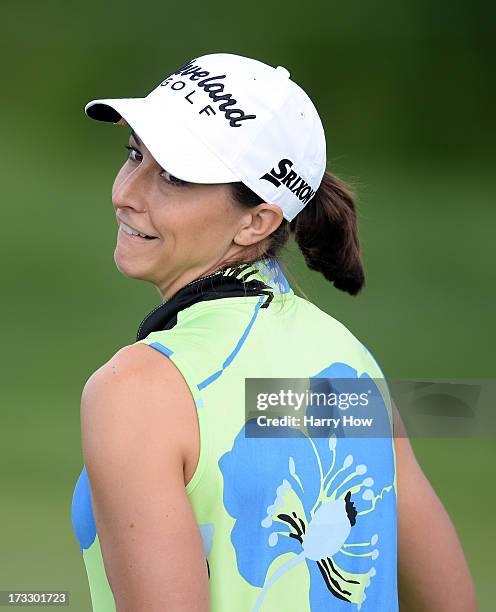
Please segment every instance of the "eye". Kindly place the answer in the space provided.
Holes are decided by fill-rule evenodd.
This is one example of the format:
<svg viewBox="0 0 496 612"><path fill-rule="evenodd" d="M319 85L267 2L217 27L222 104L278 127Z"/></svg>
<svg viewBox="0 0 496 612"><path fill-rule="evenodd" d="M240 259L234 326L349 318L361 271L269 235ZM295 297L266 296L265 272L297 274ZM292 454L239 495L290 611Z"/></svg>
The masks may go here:
<svg viewBox="0 0 496 612"><path fill-rule="evenodd" d="M131 146L127 145L124 147L130 151L128 156L128 160L129 159L133 161L138 161L133 157L133 153L137 153L138 155L142 155L141 154L138 150Z"/></svg>
<svg viewBox="0 0 496 612"><path fill-rule="evenodd" d="M185 185L186 181L181 180L167 172L166 170L162 169L160 173L161 176L164 176L166 182L171 185L178 186ZM132 155L136 154L141 157L141 153L135 148L129 145L125 145L125 148L129 150L128 159L132 161L139 161Z"/></svg>
<svg viewBox="0 0 496 612"><path fill-rule="evenodd" d="M172 185L178 185L178 186L187 184L186 183L186 181L184 181L172 175L167 171L166 170L162 170L160 174L164 177L166 182Z"/></svg>

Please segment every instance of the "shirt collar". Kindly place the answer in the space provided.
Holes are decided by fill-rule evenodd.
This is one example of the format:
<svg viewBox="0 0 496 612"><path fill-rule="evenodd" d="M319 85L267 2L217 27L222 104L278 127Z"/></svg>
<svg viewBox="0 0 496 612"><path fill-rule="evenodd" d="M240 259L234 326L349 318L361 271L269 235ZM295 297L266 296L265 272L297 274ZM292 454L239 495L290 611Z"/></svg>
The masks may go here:
<svg viewBox="0 0 496 612"><path fill-rule="evenodd" d="M263 258L251 263L244 263L233 267L227 266L217 271L194 280L181 288L169 299L165 300L145 316L138 328L136 339L138 341L147 337L150 332L173 328L177 323L177 316L178 312L198 302L228 297L239 297L259 295L268 296L260 308L267 308L276 294L293 293L277 259Z"/></svg>

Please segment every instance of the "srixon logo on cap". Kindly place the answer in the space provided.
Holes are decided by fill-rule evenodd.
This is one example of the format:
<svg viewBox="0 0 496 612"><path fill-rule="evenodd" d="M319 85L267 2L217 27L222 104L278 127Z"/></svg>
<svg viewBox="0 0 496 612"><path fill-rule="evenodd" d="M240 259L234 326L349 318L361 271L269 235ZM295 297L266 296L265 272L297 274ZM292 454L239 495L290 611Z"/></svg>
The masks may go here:
<svg viewBox="0 0 496 612"><path fill-rule="evenodd" d="M241 122L256 118L256 114L247 114L241 109L236 107L238 102L231 93L224 93L225 85L222 81L226 78L226 74L210 76L210 72L197 65L191 60L182 66L160 84L160 86L166 86L170 84L170 90L179 91L186 87L186 79L196 82L196 86L206 92L210 98L216 103L220 103L218 108L229 122L230 127L239 127L243 125ZM199 111L199 114L215 115L217 111L209 104ZM197 90L193 88L184 98L190 103L194 104ZM178 75L184 79L173 80L174 75Z"/></svg>
<svg viewBox="0 0 496 612"><path fill-rule="evenodd" d="M298 173L291 169L294 164L290 159L281 159L276 168L273 168L267 173L259 178L267 181L278 187L282 184L286 187L294 194L305 204L312 198L315 192L302 177L298 175Z"/></svg>

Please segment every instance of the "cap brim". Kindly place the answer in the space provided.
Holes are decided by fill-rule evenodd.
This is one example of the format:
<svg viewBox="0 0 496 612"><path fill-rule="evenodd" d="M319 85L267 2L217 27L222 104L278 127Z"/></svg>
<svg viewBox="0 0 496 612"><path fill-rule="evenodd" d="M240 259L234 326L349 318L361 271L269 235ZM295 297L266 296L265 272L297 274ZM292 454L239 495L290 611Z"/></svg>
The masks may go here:
<svg viewBox="0 0 496 612"><path fill-rule="evenodd" d="M148 98L121 98L119 99L98 99L85 104L85 113L91 118L106 122L117 123L123 119L136 133L160 166L177 178L188 182L212 184L236 182L240 180L210 149L187 128L175 114L167 116L163 108L158 111Z"/></svg>

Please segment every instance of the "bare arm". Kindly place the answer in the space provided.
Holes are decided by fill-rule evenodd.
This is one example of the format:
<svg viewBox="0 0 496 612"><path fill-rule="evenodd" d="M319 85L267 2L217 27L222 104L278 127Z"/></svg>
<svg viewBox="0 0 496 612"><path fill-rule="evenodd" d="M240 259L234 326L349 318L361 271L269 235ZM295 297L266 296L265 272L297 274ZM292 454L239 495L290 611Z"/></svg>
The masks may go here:
<svg viewBox="0 0 496 612"><path fill-rule="evenodd" d="M398 505L398 571L400 612L476 612L477 606L473 582L457 535L448 515L417 462L399 415L395 407L395 445L397 465Z"/></svg>
<svg viewBox="0 0 496 612"><path fill-rule="evenodd" d="M94 515L105 567L118 612L135 612L139 610L178 612L209 612L208 573L200 532L185 490L183 469L192 415L196 416L193 400L185 382L174 364L159 353L144 345L133 345L120 350L112 359L93 374L84 387L81 406L82 446L91 489Z"/></svg>

